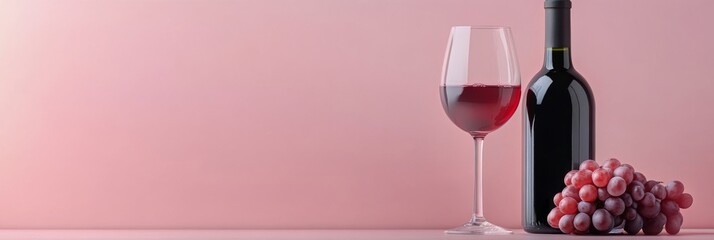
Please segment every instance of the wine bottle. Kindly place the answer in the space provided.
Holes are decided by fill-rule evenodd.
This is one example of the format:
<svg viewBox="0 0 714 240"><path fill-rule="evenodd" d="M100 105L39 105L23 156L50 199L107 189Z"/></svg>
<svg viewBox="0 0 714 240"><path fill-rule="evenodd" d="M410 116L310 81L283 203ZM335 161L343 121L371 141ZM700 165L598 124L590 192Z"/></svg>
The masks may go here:
<svg viewBox="0 0 714 240"><path fill-rule="evenodd" d="M559 233L559 229L551 228L547 222L548 212L554 207L553 197L565 187L563 177L570 170L577 169L582 161L595 158L595 126L594 122L595 106L592 92L587 82L574 68L571 59L570 16L571 0L545 0L546 25L544 65L527 86L523 116L524 125L523 207L522 225L525 231L533 233Z"/></svg>

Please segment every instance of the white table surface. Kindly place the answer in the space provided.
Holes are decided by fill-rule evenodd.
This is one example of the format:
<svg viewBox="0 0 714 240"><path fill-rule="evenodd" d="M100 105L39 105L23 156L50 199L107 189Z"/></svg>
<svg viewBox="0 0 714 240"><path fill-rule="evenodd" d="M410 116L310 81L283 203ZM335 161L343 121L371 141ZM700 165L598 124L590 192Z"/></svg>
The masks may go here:
<svg viewBox="0 0 714 240"><path fill-rule="evenodd" d="M241 240L245 239L256 240L306 240L310 239L339 240L345 239L356 240L388 240L399 239L432 240L487 239L519 240L524 239L528 240L591 239L603 240L612 239L634 239L643 240L647 239L714 240L714 229L686 229L674 237L665 233L655 236L636 235L636 237L627 235L593 236L581 236L557 234L528 234L516 229L512 235L488 236L464 235L446 235L440 230L0 230L0 239L26 240L35 239L109 239L124 240L133 239L162 240L175 239L182 240L189 239L212 240Z"/></svg>

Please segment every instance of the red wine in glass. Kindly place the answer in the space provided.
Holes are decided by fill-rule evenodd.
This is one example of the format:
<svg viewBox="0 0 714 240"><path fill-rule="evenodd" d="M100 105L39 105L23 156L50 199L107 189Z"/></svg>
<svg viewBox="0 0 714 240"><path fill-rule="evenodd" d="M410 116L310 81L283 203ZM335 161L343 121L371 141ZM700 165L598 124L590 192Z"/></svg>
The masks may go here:
<svg viewBox="0 0 714 240"><path fill-rule="evenodd" d="M469 85L440 86L442 105L446 113L453 123L463 130L475 136L480 135L485 135L497 129L508 121L515 111L519 102L521 90L520 85L494 85L473 84Z"/></svg>

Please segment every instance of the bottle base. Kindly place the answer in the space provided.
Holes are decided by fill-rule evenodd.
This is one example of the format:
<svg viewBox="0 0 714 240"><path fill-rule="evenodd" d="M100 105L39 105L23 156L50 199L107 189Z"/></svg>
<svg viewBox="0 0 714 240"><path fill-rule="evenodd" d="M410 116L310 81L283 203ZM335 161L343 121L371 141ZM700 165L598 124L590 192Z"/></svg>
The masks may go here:
<svg viewBox="0 0 714 240"><path fill-rule="evenodd" d="M525 226L523 227L524 231L525 231L529 233L540 234L564 234L558 229L556 229L549 226Z"/></svg>

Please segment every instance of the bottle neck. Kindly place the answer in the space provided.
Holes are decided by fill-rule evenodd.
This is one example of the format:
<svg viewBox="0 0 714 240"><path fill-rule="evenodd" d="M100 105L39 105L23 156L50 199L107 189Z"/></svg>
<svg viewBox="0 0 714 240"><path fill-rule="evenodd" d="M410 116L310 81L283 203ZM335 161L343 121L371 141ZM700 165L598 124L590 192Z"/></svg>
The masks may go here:
<svg viewBox="0 0 714 240"><path fill-rule="evenodd" d="M570 14L571 2L568 0L546 0L545 5L545 13L546 17L545 22L546 26L545 41L545 52L544 65L547 69L562 68L567 69L572 67L570 49L571 39Z"/></svg>
<svg viewBox="0 0 714 240"><path fill-rule="evenodd" d="M561 47L559 48L546 48L545 52L544 61L544 67L547 69L568 69L572 68L571 53L570 49L567 47Z"/></svg>

